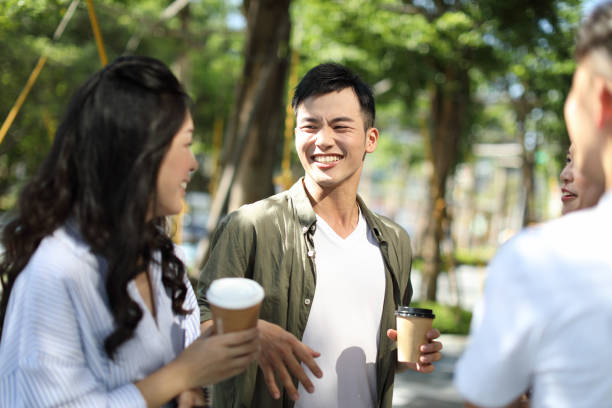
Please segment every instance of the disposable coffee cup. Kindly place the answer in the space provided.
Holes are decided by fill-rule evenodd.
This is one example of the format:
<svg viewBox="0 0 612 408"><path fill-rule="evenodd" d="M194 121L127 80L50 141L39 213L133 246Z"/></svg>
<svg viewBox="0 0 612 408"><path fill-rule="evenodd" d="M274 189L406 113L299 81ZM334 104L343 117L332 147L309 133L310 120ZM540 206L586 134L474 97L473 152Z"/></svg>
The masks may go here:
<svg viewBox="0 0 612 408"><path fill-rule="evenodd" d="M222 278L213 281L207 291L206 296L212 312L214 332L220 334L244 330L252 328L256 326L262 301L264 297L264 290L260 284L253 280L245 278Z"/></svg>
<svg viewBox="0 0 612 408"><path fill-rule="evenodd" d="M398 362L408 362L417 363L421 353L419 349L421 345L428 343L426 334L432 327L433 319L436 317L431 309L414 308L401 305L395 313L396 319L398 339Z"/></svg>

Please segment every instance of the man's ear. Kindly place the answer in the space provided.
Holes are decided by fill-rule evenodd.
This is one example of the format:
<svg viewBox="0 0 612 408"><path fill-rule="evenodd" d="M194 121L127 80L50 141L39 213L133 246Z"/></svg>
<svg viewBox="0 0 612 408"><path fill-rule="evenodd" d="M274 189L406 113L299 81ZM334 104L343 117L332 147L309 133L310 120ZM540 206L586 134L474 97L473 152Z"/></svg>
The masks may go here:
<svg viewBox="0 0 612 408"><path fill-rule="evenodd" d="M599 93L600 113L597 119L597 124L599 128L608 127L612 127L612 82L604 81Z"/></svg>
<svg viewBox="0 0 612 408"><path fill-rule="evenodd" d="M378 137L379 137L378 129L373 127L366 130L366 153L370 153L374 152L377 146Z"/></svg>

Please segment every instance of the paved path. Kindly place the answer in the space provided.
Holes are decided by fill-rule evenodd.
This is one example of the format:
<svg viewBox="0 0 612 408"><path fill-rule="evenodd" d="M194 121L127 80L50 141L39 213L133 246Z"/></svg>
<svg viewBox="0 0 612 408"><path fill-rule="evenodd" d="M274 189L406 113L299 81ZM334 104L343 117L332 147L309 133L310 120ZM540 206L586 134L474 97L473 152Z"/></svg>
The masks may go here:
<svg viewBox="0 0 612 408"><path fill-rule="evenodd" d="M453 386L452 382L455 365L465 347L467 340L466 336L448 335L442 334L441 339L444 346L442 360L436 364L436 370L431 374L422 374L410 371L396 375L394 390L393 407L402 408L463 408L463 401ZM472 310L480 296L485 276L484 268L461 266L456 270L457 283L461 306L468 310ZM438 280L437 298L440 303L452 304L456 302L451 290L447 274L441 274ZM420 274L419 270L413 270L412 281L416 296L420 287Z"/></svg>
<svg viewBox="0 0 612 408"><path fill-rule="evenodd" d="M436 365L436 370L430 374L423 374L410 371L398 374L397 373L394 388L393 407L402 408L463 408L463 402L452 384L453 373L455 364L465 346L467 340L465 336L449 335L441 335L441 340L444 345L443 357Z"/></svg>

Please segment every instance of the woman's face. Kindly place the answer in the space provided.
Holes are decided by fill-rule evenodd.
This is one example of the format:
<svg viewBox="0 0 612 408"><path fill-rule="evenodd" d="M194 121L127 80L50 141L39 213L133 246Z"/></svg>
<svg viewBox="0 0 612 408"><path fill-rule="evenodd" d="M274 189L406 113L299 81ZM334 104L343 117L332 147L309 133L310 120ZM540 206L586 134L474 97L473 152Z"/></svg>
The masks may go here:
<svg viewBox="0 0 612 408"><path fill-rule="evenodd" d="M183 201L191 173L198 168L198 164L191 149L194 127L191 115L188 111L183 124L172 140L171 144L162 161L159 171L157 182L157 194L155 202L154 217L179 214L182 209Z"/></svg>
<svg viewBox="0 0 612 408"><path fill-rule="evenodd" d="M593 206L597 203L604 191L604 186L592 180L585 178L574 165L573 161L574 147L572 144L567 154L566 164L560 175L561 185L562 214L566 214L573 211Z"/></svg>

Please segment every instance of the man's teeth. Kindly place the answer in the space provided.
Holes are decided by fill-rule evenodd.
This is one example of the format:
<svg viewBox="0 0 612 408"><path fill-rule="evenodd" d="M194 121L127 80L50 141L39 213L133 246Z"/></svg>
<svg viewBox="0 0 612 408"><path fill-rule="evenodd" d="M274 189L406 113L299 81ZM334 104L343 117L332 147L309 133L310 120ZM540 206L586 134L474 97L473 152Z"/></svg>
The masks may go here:
<svg viewBox="0 0 612 408"><path fill-rule="evenodd" d="M187 187L187 182L181 182L181 187L184 189L188 188Z"/></svg>
<svg viewBox="0 0 612 408"><path fill-rule="evenodd" d="M338 156L319 156L315 158L315 161L322 163L329 163L334 162L340 160L340 157Z"/></svg>

